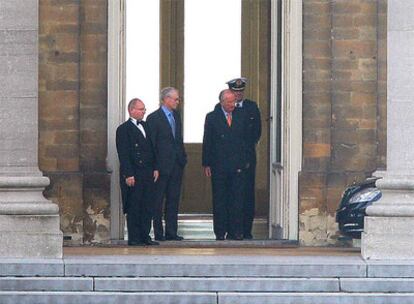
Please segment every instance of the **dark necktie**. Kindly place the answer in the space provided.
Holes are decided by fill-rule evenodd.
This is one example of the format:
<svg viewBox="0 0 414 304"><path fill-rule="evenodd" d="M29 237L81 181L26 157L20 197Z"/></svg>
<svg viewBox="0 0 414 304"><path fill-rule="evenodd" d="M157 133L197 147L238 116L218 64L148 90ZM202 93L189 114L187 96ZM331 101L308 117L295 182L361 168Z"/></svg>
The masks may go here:
<svg viewBox="0 0 414 304"><path fill-rule="evenodd" d="M174 114L170 112L168 115L168 119L172 130L173 137L175 138L175 120L173 115Z"/></svg>

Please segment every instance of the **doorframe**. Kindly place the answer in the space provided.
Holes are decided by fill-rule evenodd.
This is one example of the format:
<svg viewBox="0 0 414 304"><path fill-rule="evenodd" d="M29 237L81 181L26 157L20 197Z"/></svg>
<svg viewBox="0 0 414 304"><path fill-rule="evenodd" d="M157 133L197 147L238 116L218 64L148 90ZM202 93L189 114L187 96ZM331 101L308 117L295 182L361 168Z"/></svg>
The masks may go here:
<svg viewBox="0 0 414 304"><path fill-rule="evenodd" d="M302 151L302 0L284 0L281 4L281 45L278 49L278 4L279 0L272 0L271 5L271 112L272 122L270 130L270 179L269 238L275 238L293 240L298 240L299 230L298 224L299 208L299 173L301 169ZM277 134L275 127L277 114L281 116L281 149L280 162L276 162ZM281 96L281 113L277 113L276 100ZM281 72L278 76L278 60L281 60ZM280 57L277 49L281 50ZM278 88L278 81L282 82Z"/></svg>
<svg viewBox="0 0 414 304"><path fill-rule="evenodd" d="M298 176L301 169L302 149L302 0L286 0L282 1L282 67L281 80L277 79L277 39L275 23L277 19L277 2L281 0L271 0L271 7L271 110L274 115L275 101L278 95L277 86L278 81L281 81L282 110L282 145L280 185L273 189L276 185L274 180L270 177L270 199L269 228L277 216L277 211L285 201L284 216L287 224L281 237L291 240L298 240L299 193L298 188ZM119 162L117 156L115 140L116 129L125 119L124 85L125 77L125 0L110 0L108 4L108 81L107 106L108 114L107 137L107 171L111 174L110 191L110 206L111 216L110 233L111 239L123 239L124 235L123 230L124 224L121 218L122 211L121 197L119 187ZM276 148L275 135L270 129L270 172L275 169L272 152ZM268 232L272 234L272 228Z"/></svg>
<svg viewBox="0 0 414 304"><path fill-rule="evenodd" d="M119 185L119 162L116 149L116 129L125 119L125 57L126 53L125 42L125 0L112 0L108 2L108 73L107 78L108 82L107 103L107 156L106 160L107 170L110 175L110 236L112 240L124 239L124 221L121 220L122 209L121 196Z"/></svg>

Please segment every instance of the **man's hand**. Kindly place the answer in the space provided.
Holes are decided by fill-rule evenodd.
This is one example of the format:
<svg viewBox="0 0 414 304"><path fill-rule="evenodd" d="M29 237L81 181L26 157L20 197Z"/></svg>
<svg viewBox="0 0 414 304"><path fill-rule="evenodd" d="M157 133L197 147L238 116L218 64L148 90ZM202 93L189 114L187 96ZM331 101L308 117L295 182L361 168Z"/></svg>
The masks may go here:
<svg viewBox="0 0 414 304"><path fill-rule="evenodd" d="M157 170L155 170L153 171L154 183L158 180L159 176L159 171Z"/></svg>
<svg viewBox="0 0 414 304"><path fill-rule="evenodd" d="M126 179L126 183L129 187L133 187L135 184L135 180L134 176L130 176L132 177L127 177Z"/></svg>
<svg viewBox="0 0 414 304"><path fill-rule="evenodd" d="M211 177L211 168L209 167L204 167L204 172L207 177Z"/></svg>

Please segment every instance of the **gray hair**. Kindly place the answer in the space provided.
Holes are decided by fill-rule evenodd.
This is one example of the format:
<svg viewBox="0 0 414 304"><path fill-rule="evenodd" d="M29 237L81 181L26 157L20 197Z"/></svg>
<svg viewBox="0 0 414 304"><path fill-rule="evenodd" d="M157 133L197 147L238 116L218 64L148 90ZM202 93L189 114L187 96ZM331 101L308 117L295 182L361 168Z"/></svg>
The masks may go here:
<svg viewBox="0 0 414 304"><path fill-rule="evenodd" d="M131 111L135 106L137 102L139 102L143 103L143 101L138 98L134 98L130 100L128 104L128 111Z"/></svg>
<svg viewBox="0 0 414 304"><path fill-rule="evenodd" d="M179 92L178 91L176 88L172 87L166 87L162 89L161 88L160 96L160 100L162 103L164 99L169 96L171 92L175 91Z"/></svg>
<svg viewBox="0 0 414 304"><path fill-rule="evenodd" d="M219 95L219 99L220 103L224 101L224 96L228 94L235 95L230 89L225 89L221 91Z"/></svg>

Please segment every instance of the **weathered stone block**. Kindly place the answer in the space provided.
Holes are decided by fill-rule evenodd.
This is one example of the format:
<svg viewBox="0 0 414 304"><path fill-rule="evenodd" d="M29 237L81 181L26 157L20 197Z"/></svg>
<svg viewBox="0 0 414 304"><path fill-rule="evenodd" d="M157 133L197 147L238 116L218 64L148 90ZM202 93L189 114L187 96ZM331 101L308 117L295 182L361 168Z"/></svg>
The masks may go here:
<svg viewBox="0 0 414 304"><path fill-rule="evenodd" d="M37 30L38 18L38 0L23 0L19 1L9 0L2 0L0 6L0 29L15 30ZM24 16L24 18L21 17Z"/></svg>
<svg viewBox="0 0 414 304"><path fill-rule="evenodd" d="M413 241L412 228L414 224L414 217L387 217L367 216L365 219L364 232L362 235L362 249L361 253L364 259L380 259L384 260L391 259L412 259L414 255L414 245Z"/></svg>
<svg viewBox="0 0 414 304"><path fill-rule="evenodd" d="M59 215L37 215L31 214L30 216L24 215L2 215L0 220L9 223L10 227L0 227L0 242L2 245L0 248L0 257L6 257L20 258L27 257L62 258L63 242L62 234L58 228L60 220ZM45 227L49 227L50 230L45 231Z"/></svg>

